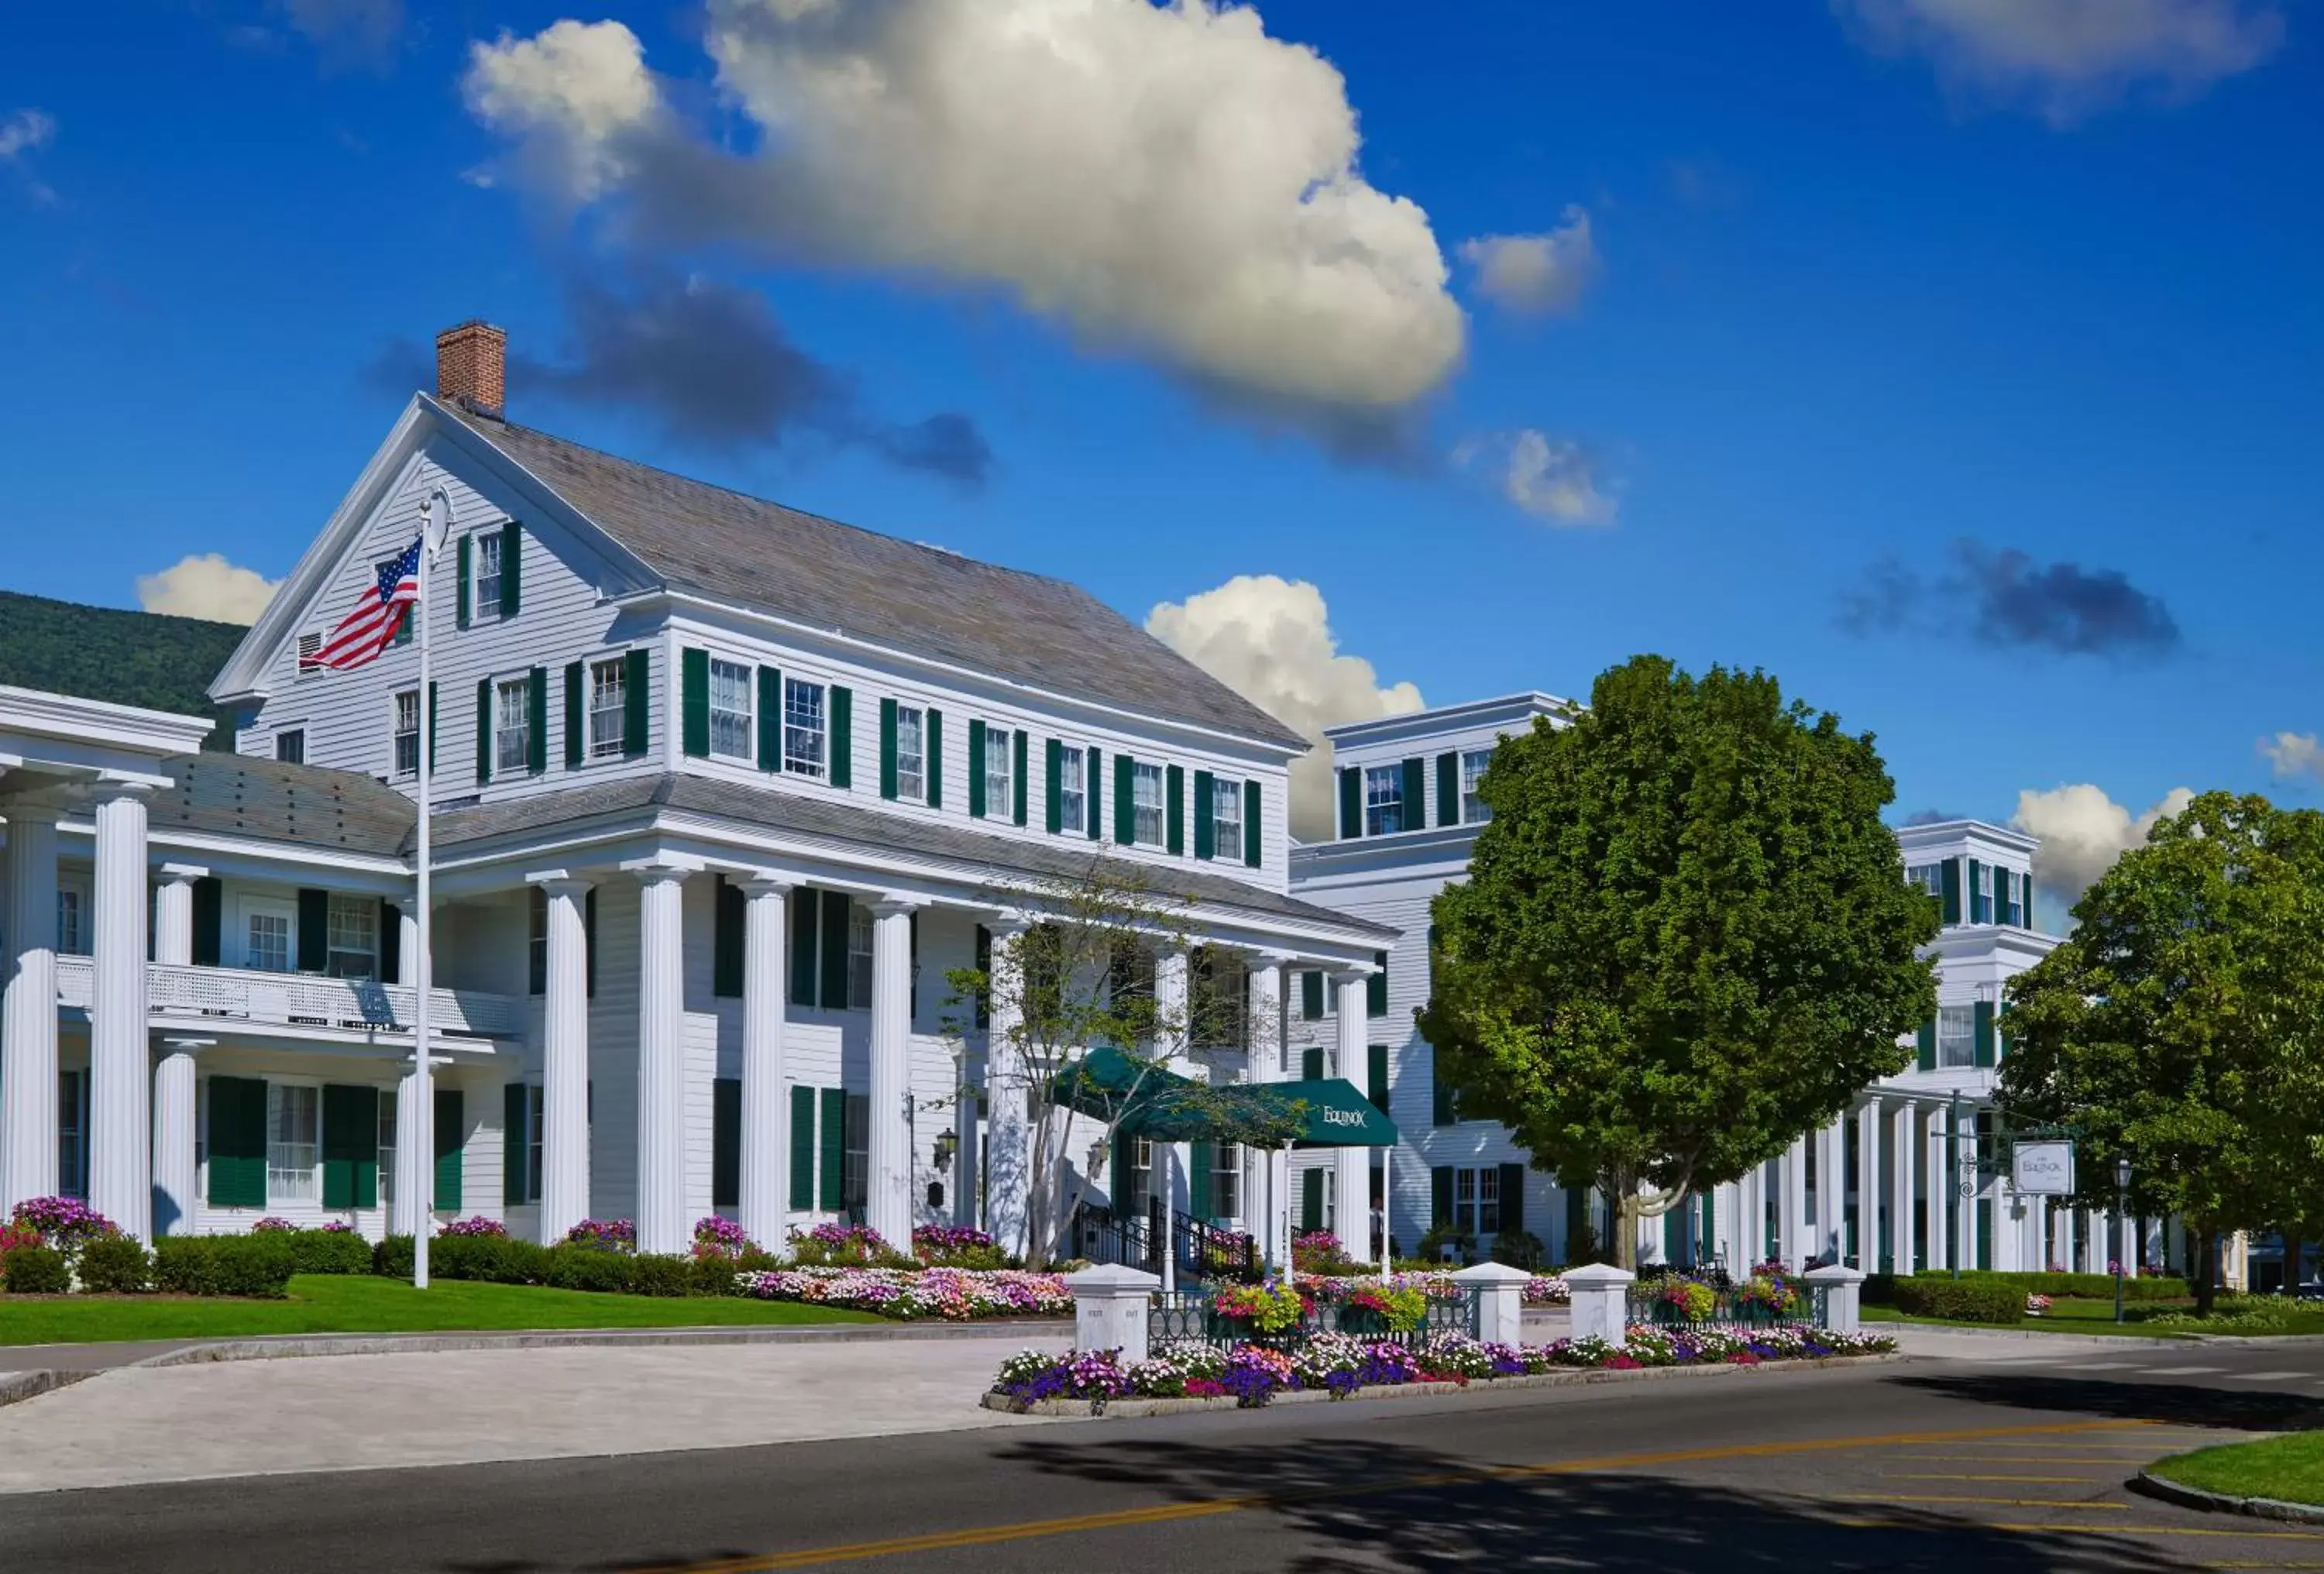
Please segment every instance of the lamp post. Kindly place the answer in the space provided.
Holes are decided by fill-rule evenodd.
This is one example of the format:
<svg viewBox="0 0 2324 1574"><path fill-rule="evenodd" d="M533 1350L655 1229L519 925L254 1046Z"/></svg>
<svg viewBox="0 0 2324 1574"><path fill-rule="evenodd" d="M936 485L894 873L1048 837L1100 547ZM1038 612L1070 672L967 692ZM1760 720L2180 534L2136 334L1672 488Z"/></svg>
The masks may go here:
<svg viewBox="0 0 2324 1574"><path fill-rule="evenodd" d="M2124 1322L2124 1265L2121 1259L2120 1220L2126 1216L2126 1192L2132 1172L2131 1163L2126 1158L2117 1158L2115 1174L2117 1188L2117 1204L2113 1232L2116 1236L2113 1254L2115 1271L2115 1322L2119 1325Z"/></svg>

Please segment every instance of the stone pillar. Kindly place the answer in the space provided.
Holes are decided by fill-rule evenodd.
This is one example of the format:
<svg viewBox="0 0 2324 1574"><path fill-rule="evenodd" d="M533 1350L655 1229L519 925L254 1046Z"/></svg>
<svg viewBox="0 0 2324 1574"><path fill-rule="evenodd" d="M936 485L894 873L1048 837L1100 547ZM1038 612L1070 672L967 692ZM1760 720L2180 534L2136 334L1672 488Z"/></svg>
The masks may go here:
<svg viewBox="0 0 2324 1574"><path fill-rule="evenodd" d="M1915 1145L1914 1106L1907 1102L1898 1104L1890 1116L1891 1128L1889 1147L1892 1262L1887 1266L1895 1275L1912 1275L1919 1239L1915 1217L1917 1159L1921 1150Z"/></svg>
<svg viewBox="0 0 2324 1574"><path fill-rule="evenodd" d="M58 1021L55 953L57 932L57 809L50 805L17 800L5 805L9 844L5 978L0 978L0 1218L23 1201L55 1194L60 1178Z"/></svg>
<svg viewBox="0 0 2324 1574"><path fill-rule="evenodd" d="M1249 974L1248 1017L1248 1075L1253 1082L1272 1082L1286 1080L1284 1054L1283 987L1289 958L1277 953L1264 953L1252 962ZM1277 1273L1289 1262L1285 1201L1288 1193L1288 1146L1262 1151L1259 1162L1264 1175L1264 1208L1255 1231L1264 1265Z"/></svg>
<svg viewBox="0 0 2324 1574"><path fill-rule="evenodd" d="M1336 1204L1335 1231L1351 1259L1368 1264L1376 1261L1371 1244L1370 1149L1360 1146L1338 1148L1334 1157ZM1336 1074L1362 1092L1367 1091L1368 1036L1367 990L1372 969L1369 966L1336 971ZM1489 1249L1488 1243L1479 1242L1480 1252Z"/></svg>
<svg viewBox="0 0 2324 1574"><path fill-rule="evenodd" d="M1020 918L1007 915L988 924L991 938L986 1042L987 1133L985 1167L987 1231L1003 1252L1021 1257L1028 1251L1033 1177L1029 1078L1019 1038L1023 1013L1022 940L1028 925Z"/></svg>
<svg viewBox="0 0 2324 1574"><path fill-rule="evenodd" d="M192 1234L199 1201L197 1154L197 1054L215 1041L195 1038L171 1038L155 1068L152 1089L152 1221L156 1236Z"/></svg>
<svg viewBox="0 0 2324 1574"><path fill-rule="evenodd" d="M918 901L890 899L870 904L874 919L872 1004L871 1026L866 1223L899 1250L909 1251L912 1220L910 1132L905 1102L909 1091L908 1072L911 981L910 924Z"/></svg>
<svg viewBox="0 0 2324 1574"><path fill-rule="evenodd" d="M191 964L193 936L193 890L195 882L209 875L207 867L165 862L158 871L160 879L155 894L152 959L156 963L182 966Z"/></svg>
<svg viewBox="0 0 2324 1574"><path fill-rule="evenodd" d="M1115 1350L1123 1367L1147 1358L1148 1354L1148 1316L1153 1295L1161 1284L1154 1274L1120 1265L1098 1265L1066 1276L1063 1282L1075 1301L1075 1351L1085 1353Z"/></svg>
<svg viewBox="0 0 2324 1574"><path fill-rule="evenodd" d="M639 995L637 1190L636 1241L640 1253L676 1254L690 1249L690 1222L687 1219L684 1146L686 1091L683 997L683 881L691 870L668 863L644 862L632 869L641 885ZM546 1118L544 1137L554 1131L556 1121Z"/></svg>
<svg viewBox="0 0 2324 1574"><path fill-rule="evenodd" d="M93 907L93 980L90 1037L89 1204L140 1240L152 1239L152 1092L147 976L148 946L147 787L107 783L97 794Z"/></svg>
<svg viewBox="0 0 2324 1574"><path fill-rule="evenodd" d="M1858 1150L1856 1168L1856 1249L1849 1262L1858 1268L1868 1273L1878 1270L1881 1208L1880 1165L1882 1132L1878 1100L1869 1098L1857 1110Z"/></svg>
<svg viewBox="0 0 2324 1574"><path fill-rule="evenodd" d="M544 895L546 956L542 1023L542 1169L539 1223L540 1238L545 1245L558 1242L591 1211L591 1158L588 1111L589 1051L588 945L585 905L589 884L560 870L527 877Z"/></svg>
<svg viewBox="0 0 2324 1574"><path fill-rule="evenodd" d="M765 875L745 881L744 1005L741 1085L742 1109L738 1220L747 1238L770 1250L781 1248L787 1238L788 1206L788 1095L784 1042L788 981L785 923L792 881Z"/></svg>
<svg viewBox="0 0 2324 1574"><path fill-rule="evenodd" d="M1810 1271L1803 1276L1806 1283L1825 1290L1826 1304L1821 1325L1831 1331L1853 1335L1860 1330L1859 1288L1866 1275L1859 1270L1837 1266Z"/></svg>
<svg viewBox="0 0 2324 1574"><path fill-rule="evenodd" d="M1477 1338L1483 1341L1516 1346L1522 1342L1523 1291L1532 1275L1525 1270L1505 1264L1489 1261L1458 1271L1450 1276L1463 1288L1476 1291L1478 1297Z"/></svg>
<svg viewBox="0 0 2324 1574"><path fill-rule="evenodd" d="M1778 1256L1786 1267L1797 1270L1812 1253L1806 1201L1806 1154L1808 1137L1796 1138L1782 1159L1783 1225Z"/></svg>
<svg viewBox="0 0 2324 1574"><path fill-rule="evenodd" d="M396 1146L390 1228L393 1233L416 1236L433 1233L433 1186L432 1120L423 1120L417 1073L412 1061L405 1061L394 1091L396 1112Z"/></svg>
<svg viewBox="0 0 2324 1574"><path fill-rule="evenodd" d="M1565 1269L1561 1277L1569 1289L1571 1313L1570 1336L1576 1340L1596 1337L1618 1348L1625 1345L1627 1330L1627 1293L1635 1275L1610 1265L1587 1265Z"/></svg>

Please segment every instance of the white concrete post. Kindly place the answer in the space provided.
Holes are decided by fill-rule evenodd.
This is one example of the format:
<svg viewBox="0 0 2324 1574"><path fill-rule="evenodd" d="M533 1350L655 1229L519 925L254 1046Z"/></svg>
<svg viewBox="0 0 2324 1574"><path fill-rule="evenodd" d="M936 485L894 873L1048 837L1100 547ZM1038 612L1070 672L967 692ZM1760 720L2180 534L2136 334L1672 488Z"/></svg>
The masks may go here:
<svg viewBox="0 0 2324 1574"><path fill-rule="evenodd" d="M542 1171L539 1223L540 1240L554 1245L590 1214L589 1067L586 899L589 884L558 870L528 876L544 893L546 957L543 1012Z"/></svg>
<svg viewBox="0 0 2324 1574"><path fill-rule="evenodd" d="M1076 1352L1118 1351L1120 1363L1125 1367L1148 1358L1148 1316L1153 1294L1160 1283L1152 1273L1119 1265L1098 1265L1066 1276L1063 1283L1074 1298Z"/></svg>
<svg viewBox="0 0 2324 1574"><path fill-rule="evenodd" d="M1950 1168L1946 1160L1945 1111L1932 1107L1924 1112L1925 1151L1927 1155L1926 1221L1928 1232L1927 1269L1932 1274L1946 1272L1952 1266L1952 1229L1954 1215L1950 1202L1953 1188Z"/></svg>
<svg viewBox="0 0 2324 1574"><path fill-rule="evenodd" d="M624 866L641 882L636 1247L640 1253L677 1254L690 1250L690 1221L686 1218L685 1123L686 1093L683 1004L683 881L691 870L656 861Z"/></svg>
<svg viewBox="0 0 2324 1574"><path fill-rule="evenodd" d="M746 904L740 1178L738 1221L748 1238L769 1250L780 1249L788 1236L788 1098L785 1049L787 982L785 921L792 881L762 874L742 883Z"/></svg>
<svg viewBox="0 0 2324 1574"><path fill-rule="evenodd" d="M911 987L910 925L912 914L922 903L891 898L873 903L873 974L870 1055L866 1223L899 1251L910 1250L911 1220L909 1129L905 1102L908 1094Z"/></svg>
<svg viewBox="0 0 2324 1574"><path fill-rule="evenodd" d="M146 787L107 782L95 795L96 849L93 890L93 979L90 1019L90 1124L88 1196L90 1206L141 1241L152 1239L152 1078L147 987L149 899Z"/></svg>
<svg viewBox="0 0 2324 1574"><path fill-rule="evenodd" d="M1189 1057L1194 1047L1190 1008L1190 957L1184 946L1167 945L1156 954L1153 989L1157 1033L1150 1053L1176 1072L1190 1074L1198 1070ZM1157 1177L1164 1201L1163 1279L1166 1294L1175 1291L1174 1216L1181 1212L1193 1216L1191 1145L1156 1143L1154 1152L1162 1174Z"/></svg>
<svg viewBox="0 0 2324 1574"><path fill-rule="evenodd" d="M1919 1245L1915 1216L1917 1149L1915 1146L1914 1105L1901 1102L1892 1112L1889 1162L1891 1172L1891 1270L1897 1275L1911 1275Z"/></svg>
<svg viewBox="0 0 2324 1574"><path fill-rule="evenodd" d="M1841 1254L1845 1246L1845 1213L1848 1181L1845 1150L1845 1115L1837 1118L1817 1134L1817 1229L1812 1255Z"/></svg>
<svg viewBox="0 0 2324 1574"><path fill-rule="evenodd" d="M420 1138L424 1130L432 1140L432 1122L424 1126L420 1118L419 1079L411 1061L405 1061L395 1088L397 1146L394 1164L391 1230L406 1235L432 1234L433 1174L432 1154L423 1152Z"/></svg>
<svg viewBox="0 0 2324 1574"><path fill-rule="evenodd" d="M57 808L19 799L5 805L8 835L8 896L5 936L8 962L0 996L0 1218L23 1201L57 1193L60 1176L58 1022L55 949L57 935Z"/></svg>
<svg viewBox="0 0 2324 1574"><path fill-rule="evenodd" d="M1806 1199L1806 1153L1808 1137L1803 1136L1794 1140L1782 1159L1783 1229L1779 1248L1779 1259L1789 1268L1798 1269L1812 1253Z"/></svg>
<svg viewBox="0 0 2324 1574"><path fill-rule="evenodd" d="M1618 1348L1627 1342L1627 1292L1636 1275L1610 1265L1594 1264L1567 1268L1561 1276L1570 1291L1571 1336L1575 1340L1596 1337Z"/></svg>
<svg viewBox="0 0 2324 1574"><path fill-rule="evenodd" d="M166 862L158 870L159 882L155 895L152 960L158 964L191 965L193 936L193 890L195 882L209 874L207 867Z"/></svg>
<svg viewBox="0 0 2324 1574"><path fill-rule="evenodd" d="M197 1054L215 1041L197 1038L171 1038L153 1072L153 1222L157 1235L192 1235L198 1201L198 1168L197 1161Z"/></svg>
<svg viewBox="0 0 2324 1574"><path fill-rule="evenodd" d="M1369 1147L1352 1146L1335 1150L1335 1230L1352 1261L1372 1263L1370 1192L1370 1160ZM1369 966L1336 971L1336 1075L1365 1092L1368 1072L1368 1038L1367 987L1373 970ZM1487 1243L1479 1242L1480 1251L1488 1249Z"/></svg>
<svg viewBox="0 0 2324 1574"><path fill-rule="evenodd" d="M1017 1037L1022 1024L1022 955L1019 945L1028 925L1019 918L1005 916L988 924L991 935L985 1069L988 1128L985 1169L987 1231L1004 1253L1021 1257L1028 1252L1032 1177L1028 1075Z"/></svg>
<svg viewBox="0 0 2324 1574"><path fill-rule="evenodd" d="M1248 1075L1254 1083L1285 1081L1283 1001L1283 983L1290 958L1276 953L1260 955L1250 968L1248 1007L1249 1024ZM1261 1152L1267 1204L1257 1231L1263 1262L1270 1271L1278 1271L1288 1263L1288 1242L1281 1202L1287 1191L1288 1146Z"/></svg>
<svg viewBox="0 0 2324 1574"><path fill-rule="evenodd" d="M1877 1270L1879 1248L1881 1127L1878 1100L1868 1100L1857 1111L1858 1151L1856 1170L1857 1238L1852 1266L1868 1273Z"/></svg>
<svg viewBox="0 0 2324 1574"><path fill-rule="evenodd" d="M1523 1292L1531 1276L1526 1271L1508 1265L1488 1261L1456 1272L1450 1276L1464 1289L1473 1289L1478 1296L1477 1337L1483 1341L1516 1346L1522 1342Z"/></svg>
<svg viewBox="0 0 2324 1574"><path fill-rule="evenodd" d="M1811 1270L1803 1276L1808 1284L1826 1289L1826 1308L1821 1326L1836 1333L1855 1334L1860 1330L1859 1289L1866 1275L1861 1270L1839 1266Z"/></svg>

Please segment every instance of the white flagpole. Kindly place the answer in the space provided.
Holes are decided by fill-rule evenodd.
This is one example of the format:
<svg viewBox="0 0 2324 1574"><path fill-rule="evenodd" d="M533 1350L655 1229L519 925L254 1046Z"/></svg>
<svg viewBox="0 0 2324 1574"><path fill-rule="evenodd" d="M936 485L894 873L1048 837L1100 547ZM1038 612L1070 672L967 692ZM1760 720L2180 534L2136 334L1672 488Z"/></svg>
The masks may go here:
<svg viewBox="0 0 2324 1574"><path fill-rule="evenodd" d="M413 1131L398 1140L417 1145L418 1161L405 1171L419 1177L419 1192L406 1210L414 1222L413 1284L420 1290L429 1286L429 1243L433 1217L434 1145L430 1013L432 991L431 785L435 722L430 703L431 669L430 568L451 524L452 507L447 492L438 485L421 503L421 548L417 570L418 590L419 706L421 717L417 780L417 954L415 971ZM435 509L439 499L443 505L440 529Z"/></svg>

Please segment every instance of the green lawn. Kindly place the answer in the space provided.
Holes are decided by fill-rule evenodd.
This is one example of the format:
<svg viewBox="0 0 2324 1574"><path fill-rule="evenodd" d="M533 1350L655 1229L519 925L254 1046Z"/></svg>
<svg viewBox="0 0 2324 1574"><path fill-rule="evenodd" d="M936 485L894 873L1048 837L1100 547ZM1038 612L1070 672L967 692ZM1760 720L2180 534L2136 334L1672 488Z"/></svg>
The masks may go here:
<svg viewBox="0 0 2324 1574"><path fill-rule="evenodd" d="M2324 1505L2324 1432L2308 1431L2255 1442L2211 1448L2166 1459L2149 1467L2151 1473L2188 1487L2238 1497L2262 1497L2297 1503Z"/></svg>
<svg viewBox="0 0 2324 1574"><path fill-rule="evenodd" d="M264 1334L779 1325L883 1321L870 1313L786 1302L728 1297L660 1298L442 1280L423 1293L405 1282L368 1275L300 1275L292 1278L288 1300L167 1299L152 1296L26 1298L0 1294L0 1345L238 1337Z"/></svg>
<svg viewBox="0 0 2324 1574"><path fill-rule="evenodd" d="M2193 1322L2191 1301L2128 1302L2123 1325L2115 1325L2112 1300L2056 1297L2047 1316L2027 1318L2014 1327L2019 1330L2047 1332L2172 1338L2200 1333L2243 1337L2324 1335L2324 1307L2289 1305L2277 1297L2223 1298L2212 1320ZM1868 1321L1971 1327L1994 1326L1907 1315L1889 1307L1864 1306L1860 1315ZM2148 1327L2149 1321L2165 1317L2188 1320L2183 1326Z"/></svg>
<svg viewBox="0 0 2324 1574"><path fill-rule="evenodd" d="M2134 1321L2118 1327L2113 1324L2111 1302L2103 1304L2103 1316L2084 1309L2099 1305L2095 1302L2071 1302L2061 1300L2054 1302L2051 1315L2027 1318L2015 1325L2006 1325L2010 1331L2027 1331L2089 1336L2116 1334L2166 1339L2181 1336L2170 1330L2147 1329ZM1906 1314L1888 1306L1861 1306L1859 1314L1863 1321L1887 1323L1991 1330L1999 1325Z"/></svg>

